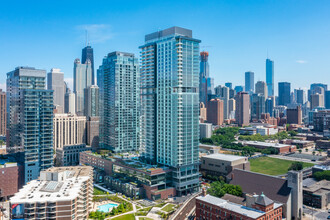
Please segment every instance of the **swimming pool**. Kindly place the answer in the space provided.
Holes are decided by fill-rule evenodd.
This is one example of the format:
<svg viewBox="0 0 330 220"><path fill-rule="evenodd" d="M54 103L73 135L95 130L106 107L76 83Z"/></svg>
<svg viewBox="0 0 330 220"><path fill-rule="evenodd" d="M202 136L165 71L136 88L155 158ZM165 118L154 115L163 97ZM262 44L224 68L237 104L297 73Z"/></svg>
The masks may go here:
<svg viewBox="0 0 330 220"><path fill-rule="evenodd" d="M98 206L98 210L104 212L109 212L109 209L115 207L119 206L117 204L113 204L109 203L107 204Z"/></svg>

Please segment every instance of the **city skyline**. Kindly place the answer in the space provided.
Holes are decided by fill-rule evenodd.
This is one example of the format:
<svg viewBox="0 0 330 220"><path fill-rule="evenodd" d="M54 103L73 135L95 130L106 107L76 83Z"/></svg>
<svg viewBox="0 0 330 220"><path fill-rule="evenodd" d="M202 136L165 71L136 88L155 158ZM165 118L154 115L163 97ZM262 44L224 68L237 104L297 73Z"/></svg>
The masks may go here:
<svg viewBox="0 0 330 220"><path fill-rule="evenodd" d="M88 15L84 17L78 13L85 8L84 4L74 4L73 10L63 9L61 2L53 5L55 13L45 15L47 5L32 6L21 4L15 7L15 12L20 12L24 10L25 13L15 13L8 11L1 11L0 24L6 32L6 36L0 36L0 40L7 43L3 46L7 53L0 55L1 60L7 65L1 66L0 83L0 88L4 88L5 80L5 73L18 66L31 66L48 71L52 68L61 68L66 78L72 90L72 60L81 56L79 52L85 45L85 30L89 30L89 41L94 50L95 61L95 70L100 65L104 55L111 51L119 50L133 53L138 57L139 51L138 46L142 44L144 33L172 26L179 26L192 29L196 37L202 40L201 51L205 50L209 52L210 76L215 79L215 85L222 85L226 82L232 82L234 86L244 84L244 72L251 70L255 73L255 81L266 81L265 62L267 57L275 61L275 94L277 94L277 83L283 81L292 82L292 88L308 88L310 83L324 81L324 77L329 73L327 62L328 53L329 25L325 22L329 16L326 12L330 4L324 1L319 1L313 4L306 1L278 3L268 2L255 4L249 1L243 3L234 1L209 4L201 4L197 1L192 1L189 5L178 1L177 6L186 6L186 11L179 16L176 8L169 13L174 16L156 16L156 20L150 21L146 17L154 14L153 9L162 6L163 12L156 12L161 15L171 7L172 3L139 4L127 4L125 11L121 5L115 4L102 8L106 4L88 5L89 10ZM128 16L120 21L116 17L120 12L121 17ZM5 3L3 9L11 7L11 3ZM141 13L146 7L148 12L145 16ZM66 36L59 37L53 33L57 32ZM200 20L209 20L209 26ZM255 15L251 15L249 9L254 10ZM24 35L19 34L17 30L24 31ZM127 25L136 16L136 21ZM249 13L248 19L241 19ZM329 79L325 79L324 83L329 84ZM38 22L40 18L44 19L43 23ZM178 19L182 17L187 17L190 19ZM205 19L198 19L201 15ZM24 18L24 25L20 22ZM285 17L281 18L284 11ZM194 9L198 4L198 10ZM46 32L42 28L47 27ZM248 53L253 49L254 53ZM107 23L103 20L112 21Z"/></svg>

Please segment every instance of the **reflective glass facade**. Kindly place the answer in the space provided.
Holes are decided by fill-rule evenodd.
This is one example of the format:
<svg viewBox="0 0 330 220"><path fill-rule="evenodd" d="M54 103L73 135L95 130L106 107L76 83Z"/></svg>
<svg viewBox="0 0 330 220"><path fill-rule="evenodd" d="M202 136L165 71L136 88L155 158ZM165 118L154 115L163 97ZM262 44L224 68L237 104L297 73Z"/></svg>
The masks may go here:
<svg viewBox="0 0 330 220"><path fill-rule="evenodd" d="M33 68L23 67L17 67L14 71L7 73L7 110L8 124L7 122L8 136L7 147L8 153L19 153L21 162L24 163L25 182L38 178L40 171L47 169L53 166L53 90L45 90L45 82L46 72L43 70L38 70Z"/></svg>
<svg viewBox="0 0 330 220"><path fill-rule="evenodd" d="M101 147L112 150L115 152L125 152L138 150L140 141L139 134L139 64L138 59L134 57L134 54L119 52L113 52L108 54L108 56L103 59L103 63L98 70L98 83L100 95L100 115L101 119L100 124L100 135Z"/></svg>
<svg viewBox="0 0 330 220"><path fill-rule="evenodd" d="M274 61L270 60L271 59L266 59L266 80L268 92L268 96L272 96L276 95L274 93Z"/></svg>
<svg viewBox="0 0 330 220"><path fill-rule="evenodd" d="M191 31L183 28L175 27L147 35L145 45L141 46L141 113L141 127L142 131L141 138L141 148L142 154L149 162L165 165L173 168L173 184L177 191L178 195L189 193L197 190L199 186L198 158L199 132L199 48L200 40L193 39Z"/></svg>
<svg viewBox="0 0 330 220"><path fill-rule="evenodd" d="M84 95L84 89L87 88L92 85L92 68L91 63L88 59L85 64L80 63L80 59L76 59L74 63L74 88L73 92L75 93L75 110L77 114L78 115L83 116L85 111L84 109L85 105L85 101L86 99Z"/></svg>

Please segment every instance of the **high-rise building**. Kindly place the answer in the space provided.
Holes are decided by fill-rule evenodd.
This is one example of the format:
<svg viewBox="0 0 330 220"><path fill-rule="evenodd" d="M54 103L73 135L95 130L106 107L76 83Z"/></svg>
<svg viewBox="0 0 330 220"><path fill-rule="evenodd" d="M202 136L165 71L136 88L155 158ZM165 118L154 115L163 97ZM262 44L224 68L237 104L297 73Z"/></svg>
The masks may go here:
<svg viewBox="0 0 330 220"><path fill-rule="evenodd" d="M244 90L244 86L235 86L234 91L235 89L235 95L240 92L243 92Z"/></svg>
<svg viewBox="0 0 330 220"><path fill-rule="evenodd" d="M208 120L207 120L208 122L213 124L214 125L222 125L224 120L223 110L224 110L223 100L217 99L212 99L211 101L210 99L207 110Z"/></svg>
<svg viewBox="0 0 330 220"><path fill-rule="evenodd" d="M231 82L227 82L226 84L225 82L225 86L229 88L230 89L232 89L232 83Z"/></svg>
<svg viewBox="0 0 330 220"><path fill-rule="evenodd" d="M286 105L290 104L290 98L291 88L291 84L288 82L279 82L278 85L278 96L279 102L278 100L278 105L282 105L286 106Z"/></svg>
<svg viewBox="0 0 330 220"><path fill-rule="evenodd" d="M235 93L236 94L234 89L229 89L229 97L230 99L235 97Z"/></svg>
<svg viewBox="0 0 330 220"><path fill-rule="evenodd" d="M85 104L84 89L87 88L92 85L92 66L90 60L88 60L84 63L81 63L79 59L74 60L74 81L73 85L74 87L73 91L75 95L75 109L77 114L80 115L84 115L84 108Z"/></svg>
<svg viewBox="0 0 330 220"><path fill-rule="evenodd" d="M230 119L234 119L235 117L236 103L235 99L231 98L233 99L229 99L228 104L228 108L229 114L228 118Z"/></svg>
<svg viewBox="0 0 330 220"><path fill-rule="evenodd" d="M20 191L10 198L10 202L12 209L12 219L34 219L38 218L47 219L77 220L82 219L88 219L89 212L92 210L93 204L92 200L93 196L93 168L89 166L74 166L72 167L53 167L45 171L41 171L39 180L34 180L23 187Z"/></svg>
<svg viewBox="0 0 330 220"><path fill-rule="evenodd" d="M65 102L64 104L65 92L64 73L59 69L53 68L47 75L47 89L49 90L53 90L54 102L54 106L57 106L57 110L58 108L60 112L57 113L62 113L64 112Z"/></svg>
<svg viewBox="0 0 330 220"><path fill-rule="evenodd" d="M5 136L6 134L6 107L7 109L6 104L6 93L0 89L0 136Z"/></svg>
<svg viewBox="0 0 330 220"><path fill-rule="evenodd" d="M103 60L102 64L98 70L98 81L101 103L99 108L101 120L100 141L103 148L109 149L115 152L124 152L135 151L139 149L139 112L140 108L139 89L139 63L134 54L116 51L108 54Z"/></svg>
<svg viewBox="0 0 330 220"><path fill-rule="evenodd" d="M99 130L100 118L97 116L93 117L88 117L87 120L87 143L93 150L97 150L99 146Z"/></svg>
<svg viewBox="0 0 330 220"><path fill-rule="evenodd" d="M192 31L190 30L178 27L171 28L146 35L145 40L145 45L141 46L141 65L142 123L142 149L144 149L144 156L151 161L173 168L173 176L172 183L176 190L178 196L199 190L199 160L198 156L199 134L199 96L198 92L199 82L199 46L200 40L192 38Z"/></svg>
<svg viewBox="0 0 330 220"><path fill-rule="evenodd" d="M92 85L93 85L97 84L95 82L95 72L94 65L93 48L89 45L87 46L86 47L82 49L82 58L81 60L82 64L87 64L89 60L91 64L91 71Z"/></svg>
<svg viewBox="0 0 330 220"><path fill-rule="evenodd" d="M235 99L236 103L235 118L238 125L241 126L249 125L250 115L250 97L248 93L246 92L238 92L240 93L236 94Z"/></svg>
<svg viewBox="0 0 330 220"><path fill-rule="evenodd" d="M302 89L295 89L295 95L297 104L303 105L305 102L305 91Z"/></svg>
<svg viewBox="0 0 330 220"><path fill-rule="evenodd" d="M265 105L265 96L259 93L253 93L251 97L251 119L254 120L252 119L256 120L261 119L261 115L266 112Z"/></svg>
<svg viewBox="0 0 330 220"><path fill-rule="evenodd" d="M267 58L266 61L266 82L268 90L268 96L272 96L276 95L274 93L274 61Z"/></svg>
<svg viewBox="0 0 330 220"><path fill-rule="evenodd" d="M250 71L246 72L245 73L245 92L251 93L250 94L254 92L254 72Z"/></svg>
<svg viewBox="0 0 330 220"><path fill-rule="evenodd" d="M215 87L215 96L219 98L223 96L222 94L223 92L223 88L222 90L223 86L219 85Z"/></svg>
<svg viewBox="0 0 330 220"><path fill-rule="evenodd" d="M311 107L310 109L312 110L318 107L324 107L324 96L323 94L315 93L317 94L312 94L311 97Z"/></svg>
<svg viewBox="0 0 330 220"><path fill-rule="evenodd" d="M311 95L315 94L317 93L325 95L324 94L326 90L327 92L328 88L327 84L319 83L314 83L310 85L310 89L308 91L308 101L311 101Z"/></svg>
<svg viewBox="0 0 330 220"><path fill-rule="evenodd" d="M266 113L269 113L270 117L274 117L274 112L275 102L275 98L274 96L270 96L270 97L266 99L265 108Z"/></svg>
<svg viewBox="0 0 330 220"><path fill-rule="evenodd" d="M93 85L84 89L85 102L85 106L84 111L85 109L85 114L83 114L87 117L92 117L99 116L99 88L97 85Z"/></svg>
<svg viewBox="0 0 330 220"><path fill-rule="evenodd" d="M330 109L330 90L326 91L325 92L325 107L326 109Z"/></svg>
<svg viewBox="0 0 330 220"><path fill-rule="evenodd" d="M223 99L223 117L224 119L228 119L229 117L228 101L229 99L229 88L227 87L222 87L222 96L220 97L222 101Z"/></svg>
<svg viewBox="0 0 330 220"><path fill-rule="evenodd" d="M7 129L8 133L7 138L7 153L18 153L20 162L24 165L25 183L39 177L39 172L53 166L53 91L45 89L46 79L46 71L28 67L18 67L13 71L7 73Z"/></svg>
<svg viewBox="0 0 330 220"><path fill-rule="evenodd" d="M207 110L204 103L202 102L200 102L200 121L203 122L207 120Z"/></svg>
<svg viewBox="0 0 330 220"><path fill-rule="evenodd" d="M255 85L255 93L263 95L265 97L265 101L268 97L268 91L266 82L262 81L258 81Z"/></svg>
<svg viewBox="0 0 330 220"><path fill-rule="evenodd" d="M299 106L296 107L298 108L291 109L293 108L288 108L287 111L287 123L290 124L300 124L298 125L302 124L302 112L300 104Z"/></svg>
<svg viewBox="0 0 330 220"><path fill-rule="evenodd" d="M65 146L84 144L86 144L87 134L86 121L86 117L84 116L79 116L72 114L56 114L55 113L53 121L54 119L53 125L54 123L54 150L58 149L62 149Z"/></svg>
<svg viewBox="0 0 330 220"><path fill-rule="evenodd" d="M65 98L65 107L64 112L67 113L75 114L76 110L75 112L75 94L71 92L72 91L68 88L66 89Z"/></svg>
<svg viewBox="0 0 330 220"><path fill-rule="evenodd" d="M202 102L207 105L208 97L207 98L208 90L208 83L207 79L209 78L209 68L208 59L209 53L205 51L204 51L200 53L200 72L199 79L200 77L199 92L199 96L200 102Z"/></svg>

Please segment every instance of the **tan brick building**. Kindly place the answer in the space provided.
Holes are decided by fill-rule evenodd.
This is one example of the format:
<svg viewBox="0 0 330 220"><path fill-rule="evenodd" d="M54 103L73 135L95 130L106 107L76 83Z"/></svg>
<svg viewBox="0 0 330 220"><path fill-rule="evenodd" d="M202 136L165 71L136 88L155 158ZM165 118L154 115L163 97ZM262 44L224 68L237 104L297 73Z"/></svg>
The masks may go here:
<svg viewBox="0 0 330 220"><path fill-rule="evenodd" d="M40 173L40 177L39 180L33 180L26 185L10 199L12 219L46 219L53 220L57 219L66 220L87 219L92 207L93 185L93 168L88 166L82 167L54 167Z"/></svg>

